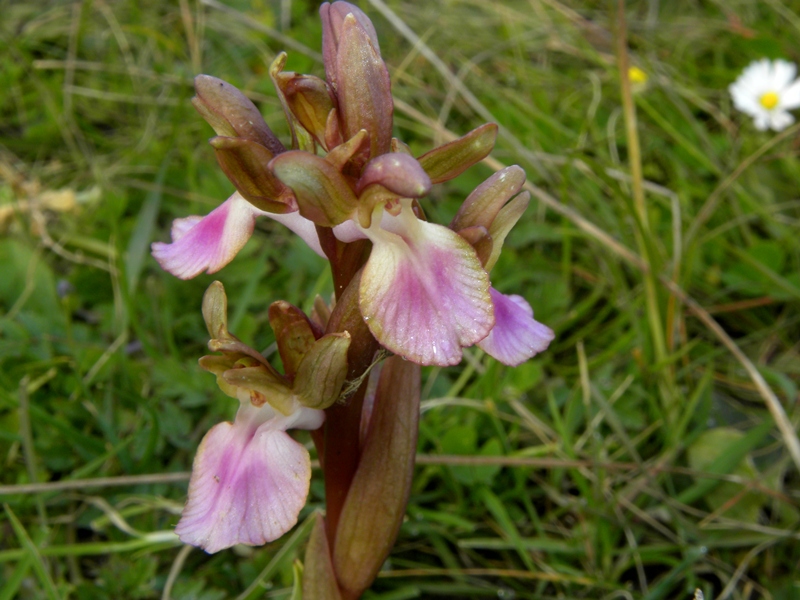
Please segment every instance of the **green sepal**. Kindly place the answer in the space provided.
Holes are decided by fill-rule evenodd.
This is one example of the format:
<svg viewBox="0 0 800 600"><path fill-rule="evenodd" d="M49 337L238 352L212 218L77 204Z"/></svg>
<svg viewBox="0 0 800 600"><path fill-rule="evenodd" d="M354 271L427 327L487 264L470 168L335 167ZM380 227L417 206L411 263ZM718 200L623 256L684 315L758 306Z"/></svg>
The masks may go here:
<svg viewBox="0 0 800 600"><path fill-rule="evenodd" d="M293 193L266 167L274 155L267 148L249 139L217 136L211 139L210 143L215 150L217 160L222 170L240 193L246 199L257 208L266 212L281 214L291 212L297 208Z"/></svg>
<svg viewBox="0 0 800 600"><path fill-rule="evenodd" d="M450 228L456 231L477 225L485 227L491 231L491 226L495 218L502 208L511 197L518 193L525 181L525 172L521 167L513 165L495 173L474 189L464 201L450 224Z"/></svg>
<svg viewBox="0 0 800 600"><path fill-rule="evenodd" d="M287 54L284 52L280 52L271 64L269 68L269 72L278 97L284 110L285 115L292 137L292 148L314 153L315 151L315 142L312 136L302 126L297 118L292 111L279 83L279 78L287 59Z"/></svg>
<svg viewBox="0 0 800 600"><path fill-rule="evenodd" d="M200 358L198 362L201 368L216 375L220 375L233 367L237 359L234 357L223 355L207 355Z"/></svg>
<svg viewBox="0 0 800 600"><path fill-rule="evenodd" d="M338 111L332 108L327 117L325 132L325 147L329 150L334 149L345 141L344 140L339 120Z"/></svg>
<svg viewBox="0 0 800 600"><path fill-rule="evenodd" d="M224 374L232 369L238 369L257 366L261 368L271 368L248 355L243 357L238 353L232 353L232 354L220 356L214 355L208 355L200 358L198 362L201 368L214 374L218 385L223 392L230 397L239 399L238 386L232 384L225 379Z"/></svg>
<svg viewBox="0 0 800 600"><path fill-rule="evenodd" d="M210 338L207 346L210 350L232 355L234 361L247 357L254 359L257 363L268 366L266 359L257 351L246 345L228 331L227 310L227 298L222 282L214 281L207 289L203 296L202 307L202 312Z"/></svg>
<svg viewBox="0 0 800 600"><path fill-rule="evenodd" d="M493 239L486 227L482 226L472 226L457 231L458 234L468 242L475 250L482 265L486 265L491 255L494 246Z"/></svg>
<svg viewBox="0 0 800 600"><path fill-rule="evenodd" d="M297 121L323 148L327 149L326 138L326 127L330 111L334 109L334 104L329 87L325 81L317 77L297 74L292 72L281 72L276 75L275 82L279 87L286 101L287 106Z"/></svg>
<svg viewBox="0 0 800 600"><path fill-rule="evenodd" d="M275 334L278 349L286 376L290 379L294 378L304 357L310 350L317 338L312 324L303 312L298 308L285 301L275 301L269 308L269 322Z"/></svg>
<svg viewBox="0 0 800 600"><path fill-rule="evenodd" d="M200 358L198 362L201 368L215 375L217 383L223 393L232 398L237 399L238 397L236 387L227 383L222 376L224 372L230 369L234 366L236 359L229 356L207 355Z"/></svg>
<svg viewBox="0 0 800 600"><path fill-rule="evenodd" d="M488 273L496 263L500 255L505 239L510 231L520 218L530 203L530 193L525 191L514 198L510 201L500 210L490 226L489 231L492 241L492 248L489 258L483 263Z"/></svg>
<svg viewBox="0 0 800 600"><path fill-rule="evenodd" d="M256 406L260 406L267 402L274 408L285 415L291 414L296 408L292 392L285 380L279 375L261 365L256 366L230 369L222 374L224 381L233 386L244 389L250 392L251 403Z"/></svg>
<svg viewBox="0 0 800 600"><path fill-rule="evenodd" d="M420 156L418 160L427 173L434 184L443 182L454 178L487 156L493 149L498 129L497 124L489 123L476 128L462 137L434 149Z"/></svg>
<svg viewBox="0 0 800 600"><path fill-rule="evenodd" d="M313 515L314 525L306 547L302 586L305 600L342 600L331 560L329 544L325 530L324 518L317 512Z"/></svg>
<svg viewBox="0 0 800 600"><path fill-rule="evenodd" d="M251 348L237 339L211 339L208 343L208 347L211 351L220 352L227 354L231 354L239 358L246 356L256 360L259 364L266 365L268 364L265 358L257 351Z"/></svg>
<svg viewBox="0 0 800 600"><path fill-rule="evenodd" d="M332 227L349 219L358 205L358 200L345 177L327 159L302 151L288 151L275 157L268 166L282 182L293 190L302 216L321 226Z"/></svg>
<svg viewBox="0 0 800 600"><path fill-rule="evenodd" d="M346 332L327 334L315 342L300 364L294 383L293 391L300 403L307 407L317 409L323 409L327 408L337 401L347 375L348 368L347 355L351 340L350 333Z"/></svg>
<svg viewBox="0 0 800 600"><path fill-rule="evenodd" d="M214 281L209 286L204 294L202 302L202 313L209 335L211 339L230 340L237 339L229 333L227 321L227 298L223 284L219 281Z"/></svg>

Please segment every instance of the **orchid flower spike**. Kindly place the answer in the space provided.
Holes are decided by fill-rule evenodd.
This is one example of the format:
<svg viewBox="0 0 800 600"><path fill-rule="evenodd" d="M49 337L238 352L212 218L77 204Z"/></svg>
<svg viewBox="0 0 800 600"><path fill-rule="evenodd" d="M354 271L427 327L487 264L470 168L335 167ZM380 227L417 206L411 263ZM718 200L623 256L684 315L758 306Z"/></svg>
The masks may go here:
<svg viewBox="0 0 800 600"><path fill-rule="evenodd" d="M266 214L301 235L313 250L334 262L345 244L367 239L373 244L359 279L358 307L371 334L386 349L420 365L455 365L461 360L463 348L476 345L506 364L516 365L546 348L554 334L533 319L531 307L521 298L502 295L490 286L489 273L499 257L505 237L530 202L527 192L518 194L526 176L520 167L510 167L490 178L470 195L449 227L426 221L419 202L435 184L452 179L488 155L496 139L497 125L484 125L458 139L415 158L406 145L391 137L393 105L388 71L381 58L376 32L367 16L355 5L342 1L322 5L323 57L327 81L283 71L286 55L280 55L269 69L292 130L292 149L286 150L263 122L255 107L240 91L212 77L198 77L195 105L219 135L211 140L220 164L239 191L205 218L191 217L174 222L171 244L153 243L153 254L165 269L184 279L217 270L228 263L250 237L257 217Z"/></svg>

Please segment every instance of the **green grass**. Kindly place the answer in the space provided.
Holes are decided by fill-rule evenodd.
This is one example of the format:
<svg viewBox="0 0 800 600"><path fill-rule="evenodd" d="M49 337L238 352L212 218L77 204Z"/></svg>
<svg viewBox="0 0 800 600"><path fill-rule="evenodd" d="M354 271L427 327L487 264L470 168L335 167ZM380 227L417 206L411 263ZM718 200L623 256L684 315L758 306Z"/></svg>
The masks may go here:
<svg viewBox="0 0 800 600"><path fill-rule="evenodd" d="M503 129L490 162L435 190L424 208L433 221L448 222L467 193L501 164L521 164L529 174L535 202L511 235L492 274L495 288L523 295L558 336L546 353L513 370L472 349L456 369L425 369L418 465L407 519L369 598L577 598L690 599L697 587L709 598L790 600L799 596L800 474L792 456L800 374L800 163L797 126L782 134L762 133L732 108L726 88L749 62L766 56L799 61L800 18L783 2L628 2L626 16L631 61L650 75L646 86L632 92L640 154L629 143L615 47L616 3L548 1L389 3L394 14L423 40L415 46L378 9L377 1L360 3L374 20L393 79L397 133L418 153L493 118ZM218 277L231 297L231 331L256 348L270 347L267 307L281 298L308 309L315 294L332 290L322 259L268 221L235 261L218 274L182 283L161 271L149 254L149 242L166 239L172 218L208 212L232 191L205 142L212 132L190 105L194 73L218 75L249 93L279 135L286 134L266 68L278 50L289 50L288 69L322 75L316 3L291 1L288 26L276 2L230 2L226 11L214 3L119 0L77 3L15 2L3 8L0 29L0 543L0 599L288 598L307 526L264 548L226 550L214 556L182 548L171 533L185 498L185 476L201 436L235 408L196 363L207 342L199 308L204 287ZM316 471L304 518L322 504L322 479ZM305 54L262 30L273 27L309 50ZM640 160L643 182L630 177Z"/></svg>

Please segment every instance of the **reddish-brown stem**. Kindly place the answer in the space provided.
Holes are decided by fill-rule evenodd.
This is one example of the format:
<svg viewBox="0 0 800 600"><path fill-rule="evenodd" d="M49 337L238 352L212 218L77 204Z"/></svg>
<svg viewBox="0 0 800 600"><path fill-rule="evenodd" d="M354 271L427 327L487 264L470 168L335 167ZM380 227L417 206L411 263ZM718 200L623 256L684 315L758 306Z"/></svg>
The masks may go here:
<svg viewBox="0 0 800 600"><path fill-rule="evenodd" d="M362 406L367 386L367 380L349 399L346 404L336 404L326 410L324 451L326 504L326 530L330 547L334 547L336 531L341 511L359 462L360 456L359 438Z"/></svg>
<svg viewBox="0 0 800 600"><path fill-rule="evenodd" d="M362 319L358 305L358 274L369 256L370 243L364 239L345 245L333 236L331 229L317 226L322 247L330 260L337 303L330 317L326 333L349 331L352 340L348 356L348 379L352 380L362 374L370 365L378 346ZM340 514L360 459L359 439L362 407L367 385L366 379L358 390L343 403L337 403L327 409L323 436L316 434L314 438L324 471L326 496L326 529L329 545L333 547Z"/></svg>

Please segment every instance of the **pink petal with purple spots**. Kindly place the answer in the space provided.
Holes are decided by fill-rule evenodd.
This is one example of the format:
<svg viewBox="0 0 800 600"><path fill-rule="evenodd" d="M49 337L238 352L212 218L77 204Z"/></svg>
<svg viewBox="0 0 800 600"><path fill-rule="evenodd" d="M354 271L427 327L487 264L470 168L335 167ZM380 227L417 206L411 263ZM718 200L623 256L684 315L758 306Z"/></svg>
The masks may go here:
<svg viewBox="0 0 800 600"><path fill-rule="evenodd" d="M463 347L474 345L486 336L495 322L489 292L488 276L471 246L456 233L445 227L418 220L408 205L396 218L384 212L380 226L365 231L375 244L362 276L360 290L360 308L367 325L381 344L393 352L413 362L424 365L455 365L461 360Z"/></svg>
<svg viewBox="0 0 800 600"><path fill-rule="evenodd" d="M488 336L478 343L479 347L499 361L510 366L516 366L545 350L556 335L551 329L533 319L533 311L529 304L519 295L503 295L493 288L489 288L495 312L495 324Z"/></svg>

